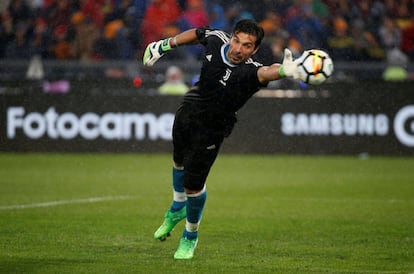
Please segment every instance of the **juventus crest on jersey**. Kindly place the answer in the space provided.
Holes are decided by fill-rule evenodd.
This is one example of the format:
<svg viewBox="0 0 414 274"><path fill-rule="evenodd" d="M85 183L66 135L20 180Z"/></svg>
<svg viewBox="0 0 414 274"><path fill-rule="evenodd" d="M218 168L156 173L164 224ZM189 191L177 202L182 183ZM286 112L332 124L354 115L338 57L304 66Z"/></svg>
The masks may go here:
<svg viewBox="0 0 414 274"><path fill-rule="evenodd" d="M199 28L196 33L200 42L205 48L204 58L201 70L201 77L195 87L186 96L185 100L190 101L214 101L216 107L221 109L222 111L235 112L243 106L249 98L263 86L259 81L257 75L257 70L263 65L251 58L244 63L237 65L230 63L227 53L230 46L230 35L223 31L206 28Z"/></svg>

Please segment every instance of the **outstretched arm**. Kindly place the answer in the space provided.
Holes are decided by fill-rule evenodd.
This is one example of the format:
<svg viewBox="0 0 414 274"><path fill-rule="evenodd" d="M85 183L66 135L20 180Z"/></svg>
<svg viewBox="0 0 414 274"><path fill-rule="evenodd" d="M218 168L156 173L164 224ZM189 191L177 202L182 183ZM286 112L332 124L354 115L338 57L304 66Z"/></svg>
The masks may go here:
<svg viewBox="0 0 414 274"><path fill-rule="evenodd" d="M143 64L147 66L151 66L168 51L178 46L183 45L190 45L199 43L196 33L196 29L194 28L189 30L188 30L178 34L174 37L168 38L161 40L153 42L147 45L143 58Z"/></svg>
<svg viewBox="0 0 414 274"><path fill-rule="evenodd" d="M271 81L280 79L286 77L292 77L294 80L299 78L298 68L297 70L298 63L296 59L294 62L291 51L289 49L285 49L284 54L284 58L282 64L275 63L270 66L264 66L260 68L257 73L259 81L263 84L266 84Z"/></svg>
<svg viewBox="0 0 414 274"><path fill-rule="evenodd" d="M175 44L175 46L184 45L192 45L200 43L196 34L196 29L194 28L189 30L188 30L178 34L173 38L172 38Z"/></svg>
<svg viewBox="0 0 414 274"><path fill-rule="evenodd" d="M260 83L265 84L266 84L271 81L280 79L284 77L282 73L280 73L280 67L283 65L276 63L269 66L264 66L260 68L259 69L257 73Z"/></svg>

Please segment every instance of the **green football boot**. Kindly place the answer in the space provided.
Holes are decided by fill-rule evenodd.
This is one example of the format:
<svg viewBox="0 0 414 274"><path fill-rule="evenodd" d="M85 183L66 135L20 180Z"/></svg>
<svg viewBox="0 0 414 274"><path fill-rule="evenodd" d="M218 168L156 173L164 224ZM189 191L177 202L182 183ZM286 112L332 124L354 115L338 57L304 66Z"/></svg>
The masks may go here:
<svg viewBox="0 0 414 274"><path fill-rule="evenodd" d="M170 236L170 233L174 228L177 223L186 218L186 207L183 207L182 209L176 212L172 212L169 210L165 213L165 217L164 221L160 227L158 228L154 234L154 238L163 241L169 236Z"/></svg>
<svg viewBox="0 0 414 274"><path fill-rule="evenodd" d="M195 249L197 245L198 241L198 238L191 240L188 239L184 237L182 237L179 243L177 250L174 255L174 259L192 259L194 255Z"/></svg>

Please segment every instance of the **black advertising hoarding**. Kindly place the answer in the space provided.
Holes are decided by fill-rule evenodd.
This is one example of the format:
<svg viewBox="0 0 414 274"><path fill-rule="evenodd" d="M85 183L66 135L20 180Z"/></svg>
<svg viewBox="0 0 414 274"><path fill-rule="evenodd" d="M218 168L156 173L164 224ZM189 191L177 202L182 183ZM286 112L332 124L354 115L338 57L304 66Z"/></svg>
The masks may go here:
<svg viewBox="0 0 414 274"><path fill-rule="evenodd" d="M358 154L365 153L379 155L414 155L414 82L399 83L385 82L378 83L365 83L357 84L349 83L322 85L319 90L322 95L315 98L305 97L290 99L272 99L266 98L250 101L245 111L240 112L239 126L235 131L234 139L228 142L229 151L237 149L244 152L268 153L331 154ZM252 121L252 116L257 118Z"/></svg>
<svg viewBox="0 0 414 274"><path fill-rule="evenodd" d="M239 121L232 134L223 146L223 152L236 153L331 154L356 154L365 153L377 155L414 155L414 83L382 83L353 84L349 83L322 85L313 96L301 96L293 98L252 98L239 113ZM80 90L67 95L0 95L0 151L81 152L171 152L171 128L175 111L180 102L180 97L131 95L125 96L101 95L88 95ZM311 90L306 90L303 95L311 94Z"/></svg>
<svg viewBox="0 0 414 274"><path fill-rule="evenodd" d="M171 150L171 128L174 117L174 112L179 102L178 98L170 97L127 96L71 95L49 95L25 96L2 96L1 110L0 135L1 139L0 146L0 151L81 152L146 152L167 151Z"/></svg>

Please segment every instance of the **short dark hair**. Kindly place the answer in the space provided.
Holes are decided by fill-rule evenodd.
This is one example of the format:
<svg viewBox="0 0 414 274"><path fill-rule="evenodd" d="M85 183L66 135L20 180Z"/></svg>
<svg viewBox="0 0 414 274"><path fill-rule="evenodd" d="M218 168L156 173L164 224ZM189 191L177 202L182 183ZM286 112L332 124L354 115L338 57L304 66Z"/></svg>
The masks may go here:
<svg viewBox="0 0 414 274"><path fill-rule="evenodd" d="M263 28L259 26L256 22L250 19L243 19L239 21L238 21L235 26L233 30L233 34L236 34L240 32L246 33L252 35L256 37L255 48L256 48L260 45L262 40L264 36L264 32Z"/></svg>

